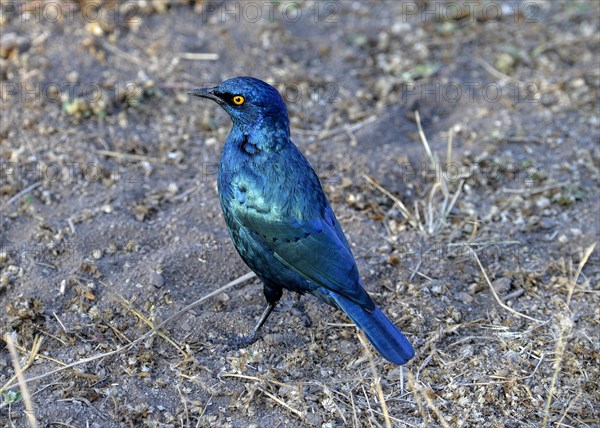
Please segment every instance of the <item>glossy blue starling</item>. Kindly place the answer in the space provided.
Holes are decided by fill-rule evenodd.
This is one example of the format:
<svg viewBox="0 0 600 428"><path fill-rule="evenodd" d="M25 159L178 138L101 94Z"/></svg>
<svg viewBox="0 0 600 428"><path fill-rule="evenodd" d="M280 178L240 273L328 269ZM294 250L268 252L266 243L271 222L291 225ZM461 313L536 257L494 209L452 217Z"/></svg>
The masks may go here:
<svg viewBox="0 0 600 428"><path fill-rule="evenodd" d="M218 191L223 214L235 247L246 264L257 274L264 286L264 294L268 304L252 334L254 339L281 297L284 288L301 294L309 293L330 305L343 311L360 328L383 357L395 364L404 364L414 356L414 350L410 343L394 324L386 317L363 287L351 249L323 191L317 176L309 163L290 139L289 119L285 103L276 89L261 80L249 77L238 77L221 82L217 87L193 89L190 94L216 101L229 115L233 124L221 153L218 181Z"/></svg>

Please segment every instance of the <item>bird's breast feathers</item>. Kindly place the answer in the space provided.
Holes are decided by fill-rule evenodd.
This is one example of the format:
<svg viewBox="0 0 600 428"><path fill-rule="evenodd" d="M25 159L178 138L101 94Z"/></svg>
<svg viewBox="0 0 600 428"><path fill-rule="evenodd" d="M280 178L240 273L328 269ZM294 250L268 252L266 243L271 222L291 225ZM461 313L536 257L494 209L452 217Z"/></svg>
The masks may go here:
<svg viewBox="0 0 600 428"><path fill-rule="evenodd" d="M275 152L258 154L253 156L244 156L239 152L238 156L225 158L227 162L222 162L219 174L219 192L221 196L234 201L233 209L241 215L264 215L268 214L271 219L287 219L291 217L301 220L320 216L320 209L327 203L314 171L303 157L291 156L287 153Z"/></svg>

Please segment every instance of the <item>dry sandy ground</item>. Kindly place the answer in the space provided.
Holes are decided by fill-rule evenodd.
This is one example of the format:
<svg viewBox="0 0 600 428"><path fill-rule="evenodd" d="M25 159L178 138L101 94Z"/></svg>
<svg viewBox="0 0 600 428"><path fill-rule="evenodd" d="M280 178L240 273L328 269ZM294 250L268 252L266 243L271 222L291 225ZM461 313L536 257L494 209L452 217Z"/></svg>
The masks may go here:
<svg viewBox="0 0 600 428"><path fill-rule="evenodd" d="M364 1L282 2L108 2L102 7L87 1L0 2L0 202L0 331L14 341L17 358L11 358L6 340L0 343L0 427L26 427L26 404L40 427L321 426L600 427L600 294L599 219L599 12L599 2L368 2ZM248 271L231 246L217 201L215 175L220 148L231 123L218 106L187 97L185 90L238 75L251 75L276 84L286 98L291 117L293 139L314 165L354 250L367 290L416 346L416 357L402 368L391 366L363 345L347 318L313 298L287 295L265 327L263 339L246 349L230 349L219 343L249 332L263 308L264 297L256 279L227 288L135 343L155 325ZM20 393L13 363L22 366L30 400ZM429 157L419 134L416 111L432 152Z"/></svg>

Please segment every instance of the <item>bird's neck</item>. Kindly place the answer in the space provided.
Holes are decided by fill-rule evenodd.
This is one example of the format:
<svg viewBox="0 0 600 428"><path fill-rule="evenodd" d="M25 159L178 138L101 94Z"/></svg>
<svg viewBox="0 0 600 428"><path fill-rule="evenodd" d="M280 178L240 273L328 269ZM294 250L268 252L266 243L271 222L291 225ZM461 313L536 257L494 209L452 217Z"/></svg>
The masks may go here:
<svg viewBox="0 0 600 428"><path fill-rule="evenodd" d="M231 140L239 143L245 151L250 153L259 151L262 152L275 152L280 150L284 145L289 144L290 133L288 120L259 120L251 125L234 123L230 135Z"/></svg>

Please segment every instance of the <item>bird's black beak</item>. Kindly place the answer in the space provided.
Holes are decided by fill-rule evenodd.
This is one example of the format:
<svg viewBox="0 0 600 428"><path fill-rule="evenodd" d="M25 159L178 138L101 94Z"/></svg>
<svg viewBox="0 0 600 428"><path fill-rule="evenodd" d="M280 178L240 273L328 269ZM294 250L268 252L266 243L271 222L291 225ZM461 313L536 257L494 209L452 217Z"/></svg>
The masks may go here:
<svg viewBox="0 0 600 428"><path fill-rule="evenodd" d="M205 98L210 99L218 103L222 102L222 99L213 93L216 88L212 87L214 88L196 88L189 91L188 92L189 95L192 95Z"/></svg>

